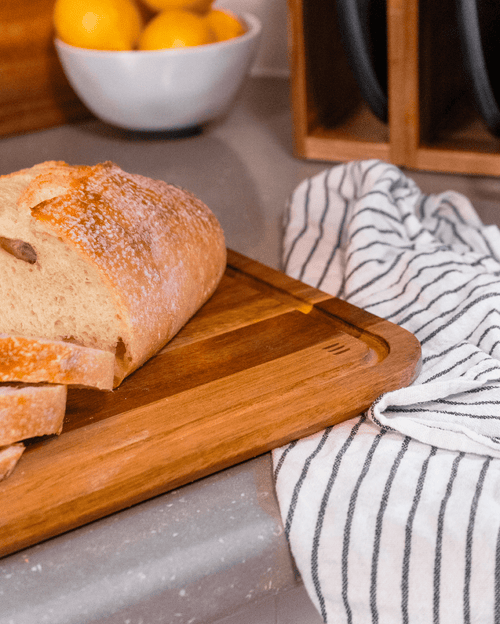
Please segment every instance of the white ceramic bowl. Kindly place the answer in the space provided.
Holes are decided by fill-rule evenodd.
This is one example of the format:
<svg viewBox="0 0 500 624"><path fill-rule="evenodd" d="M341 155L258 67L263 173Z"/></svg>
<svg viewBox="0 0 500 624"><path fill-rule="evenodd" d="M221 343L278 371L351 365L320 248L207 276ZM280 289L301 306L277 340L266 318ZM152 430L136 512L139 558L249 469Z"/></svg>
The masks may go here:
<svg viewBox="0 0 500 624"><path fill-rule="evenodd" d="M253 15L245 13L241 16L246 24L247 32L240 36L229 40L195 47L149 51L99 51L75 47L56 39L55 45L66 75L74 90L90 110L99 118L118 127L141 131L164 131L181 130L199 126L226 113L233 102L255 56L261 31L261 22Z"/></svg>

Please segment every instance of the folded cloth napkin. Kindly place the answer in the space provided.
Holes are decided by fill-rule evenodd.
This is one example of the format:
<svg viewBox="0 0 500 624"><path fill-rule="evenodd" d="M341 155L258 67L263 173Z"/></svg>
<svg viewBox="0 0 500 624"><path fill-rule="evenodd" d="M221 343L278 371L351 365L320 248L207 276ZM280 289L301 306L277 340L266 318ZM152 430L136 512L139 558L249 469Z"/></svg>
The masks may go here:
<svg viewBox="0 0 500 624"><path fill-rule="evenodd" d="M500 233L496 226L484 226L466 197L454 192L426 195L396 167L376 160L353 162L333 167L301 183L292 195L286 214L283 251L283 269L290 275L414 332L422 346L422 371L412 386L382 395L365 414L273 452L277 496L292 553L309 594L325 622L363 624L500 622Z"/></svg>

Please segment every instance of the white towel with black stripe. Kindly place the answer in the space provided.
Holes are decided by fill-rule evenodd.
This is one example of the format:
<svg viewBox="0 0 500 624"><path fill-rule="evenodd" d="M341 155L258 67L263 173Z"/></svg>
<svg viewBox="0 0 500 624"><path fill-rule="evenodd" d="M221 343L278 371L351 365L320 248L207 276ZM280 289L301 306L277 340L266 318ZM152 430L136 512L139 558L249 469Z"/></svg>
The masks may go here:
<svg viewBox="0 0 500 624"><path fill-rule="evenodd" d="M283 254L283 269L290 275L410 330L422 344L422 372L410 387L384 394L364 415L273 452L277 495L292 553L309 594L325 622L357 624L417 624L500 623L500 233L496 226L484 226L467 198L453 191L427 196L396 167L379 161L360 161L334 167L300 184L292 195L286 214Z"/></svg>

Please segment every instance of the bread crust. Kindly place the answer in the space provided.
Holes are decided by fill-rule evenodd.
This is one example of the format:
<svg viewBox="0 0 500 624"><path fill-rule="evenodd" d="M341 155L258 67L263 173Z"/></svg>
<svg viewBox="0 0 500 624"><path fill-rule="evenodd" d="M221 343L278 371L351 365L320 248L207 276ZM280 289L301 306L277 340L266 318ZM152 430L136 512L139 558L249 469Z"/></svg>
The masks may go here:
<svg viewBox="0 0 500 624"><path fill-rule="evenodd" d="M24 443L17 443L8 446L0 447L0 481L10 476L18 462L25 449Z"/></svg>
<svg viewBox="0 0 500 624"><path fill-rule="evenodd" d="M63 385L1 385L0 390L0 447L31 438L45 435L60 434L62 430L65 413L67 393L67 387Z"/></svg>
<svg viewBox="0 0 500 624"><path fill-rule="evenodd" d="M98 273L114 304L118 328L113 347L116 356L114 387L167 343L214 292L223 275L226 263L226 248L222 228L209 208L190 193L165 182L123 172L115 163L108 162L93 166L72 166L60 161L50 161L10 175L10 179L23 180L24 188L17 200L21 220L26 217L76 251L88 266ZM99 344L89 344L84 337L76 335L65 336L52 334L43 337L73 340L79 344L101 348ZM0 327L1 331L13 333L10 327Z"/></svg>
<svg viewBox="0 0 500 624"><path fill-rule="evenodd" d="M84 347L71 343L46 339L20 336L14 336L0 333L0 382L49 383L109 390L113 389L114 371L114 354L106 351Z"/></svg>

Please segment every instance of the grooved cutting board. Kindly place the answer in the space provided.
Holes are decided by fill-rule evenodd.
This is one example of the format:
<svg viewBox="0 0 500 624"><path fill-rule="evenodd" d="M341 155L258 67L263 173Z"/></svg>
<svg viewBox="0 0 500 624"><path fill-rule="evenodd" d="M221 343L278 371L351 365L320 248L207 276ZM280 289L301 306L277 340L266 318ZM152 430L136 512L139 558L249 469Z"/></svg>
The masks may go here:
<svg viewBox="0 0 500 624"><path fill-rule="evenodd" d="M70 390L63 434L30 443L12 475L0 484L0 555L4 555L79 526L242 461L361 413L383 392L411 384L420 368L420 345L412 333L229 250L227 271L216 293L163 350L122 383L116 391Z"/></svg>

